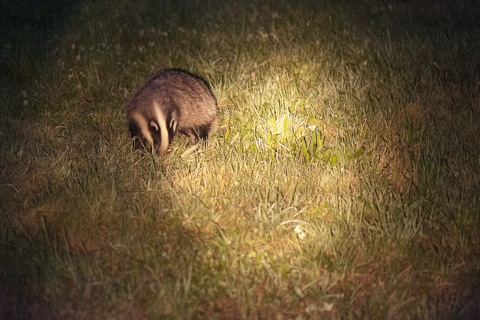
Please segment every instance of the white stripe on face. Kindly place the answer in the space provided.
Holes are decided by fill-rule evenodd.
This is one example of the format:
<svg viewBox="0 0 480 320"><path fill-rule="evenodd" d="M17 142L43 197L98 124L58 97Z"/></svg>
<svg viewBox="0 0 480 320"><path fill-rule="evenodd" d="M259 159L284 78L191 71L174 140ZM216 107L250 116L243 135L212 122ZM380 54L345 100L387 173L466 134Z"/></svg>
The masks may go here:
<svg viewBox="0 0 480 320"><path fill-rule="evenodd" d="M160 154L165 155L168 153L169 141L169 136L168 129L166 123L165 115L163 111L157 101L154 101L153 104L154 111L156 119L157 122L160 127L161 140L160 143Z"/></svg>

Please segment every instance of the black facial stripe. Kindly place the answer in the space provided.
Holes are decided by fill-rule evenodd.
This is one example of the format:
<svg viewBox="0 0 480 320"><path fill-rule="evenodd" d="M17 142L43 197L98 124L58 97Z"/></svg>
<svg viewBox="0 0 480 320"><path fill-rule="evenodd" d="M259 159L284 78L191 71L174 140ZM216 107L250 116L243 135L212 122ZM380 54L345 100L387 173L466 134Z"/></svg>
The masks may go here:
<svg viewBox="0 0 480 320"><path fill-rule="evenodd" d="M172 124L173 117L172 116L172 112L168 112L166 118L167 124L166 122L167 131L168 129L169 144L171 144L173 140L174 136L175 133L174 128L171 124ZM175 120L176 122L176 119Z"/></svg>
<svg viewBox="0 0 480 320"><path fill-rule="evenodd" d="M161 142L161 134L162 134L160 125L155 121L157 120L153 120L153 121L156 125L158 128L158 132L155 127L151 125L149 125L149 129L150 133L152 136L153 142L155 147L159 147Z"/></svg>

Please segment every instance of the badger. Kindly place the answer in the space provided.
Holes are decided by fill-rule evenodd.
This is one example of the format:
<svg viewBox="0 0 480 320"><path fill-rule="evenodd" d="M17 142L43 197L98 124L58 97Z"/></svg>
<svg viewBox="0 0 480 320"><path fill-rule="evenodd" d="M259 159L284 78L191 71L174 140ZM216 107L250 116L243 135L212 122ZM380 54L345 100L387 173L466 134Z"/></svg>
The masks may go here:
<svg viewBox="0 0 480 320"><path fill-rule="evenodd" d="M141 88L135 93L127 105L127 115L128 125L131 136L135 138L135 144L137 148L143 147L150 152L154 151L158 156L164 156L168 154L170 145L177 131L188 136L191 144L195 144L200 140L206 140L210 132L216 129L217 121L217 102L208 82L204 79L190 72L179 69L166 69L156 74Z"/></svg>

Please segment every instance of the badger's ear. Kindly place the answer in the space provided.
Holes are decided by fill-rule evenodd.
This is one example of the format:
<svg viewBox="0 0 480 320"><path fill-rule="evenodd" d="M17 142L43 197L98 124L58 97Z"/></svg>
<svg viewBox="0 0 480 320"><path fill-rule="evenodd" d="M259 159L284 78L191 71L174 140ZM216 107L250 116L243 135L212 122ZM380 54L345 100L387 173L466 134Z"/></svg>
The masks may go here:
<svg viewBox="0 0 480 320"><path fill-rule="evenodd" d="M154 129L154 131L158 132L159 130L159 128L156 122L152 120L150 123L150 127Z"/></svg>

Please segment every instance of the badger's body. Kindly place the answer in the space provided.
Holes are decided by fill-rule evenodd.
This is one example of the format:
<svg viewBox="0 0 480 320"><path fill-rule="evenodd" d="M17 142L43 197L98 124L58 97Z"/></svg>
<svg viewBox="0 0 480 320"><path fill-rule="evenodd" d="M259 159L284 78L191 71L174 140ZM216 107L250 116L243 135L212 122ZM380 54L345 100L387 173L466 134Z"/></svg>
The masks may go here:
<svg viewBox="0 0 480 320"><path fill-rule="evenodd" d="M168 155L169 147L177 131L189 136L192 144L197 143L199 139L206 139L211 131L216 129L217 117L217 103L208 83L203 79L186 71L177 69L169 69L160 72L151 78L133 97L127 105L127 116L129 129L132 137L137 137L136 141L138 148L142 145L149 151L155 150L158 155Z"/></svg>

